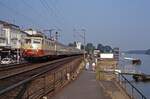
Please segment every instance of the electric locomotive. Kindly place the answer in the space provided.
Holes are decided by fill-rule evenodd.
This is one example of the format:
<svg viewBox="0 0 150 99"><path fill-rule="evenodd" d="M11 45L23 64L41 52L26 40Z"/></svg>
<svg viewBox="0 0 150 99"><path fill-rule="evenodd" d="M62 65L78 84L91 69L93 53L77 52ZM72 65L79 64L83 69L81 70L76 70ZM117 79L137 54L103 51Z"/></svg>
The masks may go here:
<svg viewBox="0 0 150 99"><path fill-rule="evenodd" d="M77 55L82 54L82 51L76 48L66 46L60 43L55 40L53 40L49 38L47 38L47 36L40 34L34 34L27 36L25 39L25 43L23 45L24 50L23 51L23 57L26 59L31 61L35 59L41 59L39 60L46 59L52 59L60 57L70 56L73 55Z"/></svg>

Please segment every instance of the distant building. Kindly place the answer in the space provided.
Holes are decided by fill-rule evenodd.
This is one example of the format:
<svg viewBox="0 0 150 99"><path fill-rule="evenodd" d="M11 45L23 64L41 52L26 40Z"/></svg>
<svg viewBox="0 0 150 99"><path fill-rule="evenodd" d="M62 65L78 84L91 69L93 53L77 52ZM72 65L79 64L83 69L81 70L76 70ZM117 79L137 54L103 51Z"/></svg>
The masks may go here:
<svg viewBox="0 0 150 99"><path fill-rule="evenodd" d="M81 50L81 42L76 42L76 48Z"/></svg>
<svg viewBox="0 0 150 99"><path fill-rule="evenodd" d="M99 57L100 55L100 50L95 49L93 53L95 57L96 56Z"/></svg>
<svg viewBox="0 0 150 99"><path fill-rule="evenodd" d="M120 52L119 54L119 48L114 48L113 50L114 58L115 60L119 60L119 56Z"/></svg>
<svg viewBox="0 0 150 99"><path fill-rule="evenodd" d="M0 21L0 51L1 55L4 54L4 56L10 55L11 53L11 52L15 54L16 53L18 52L16 51L21 49L22 42L23 44L25 40L24 38L28 35L20 29L19 26L3 21Z"/></svg>

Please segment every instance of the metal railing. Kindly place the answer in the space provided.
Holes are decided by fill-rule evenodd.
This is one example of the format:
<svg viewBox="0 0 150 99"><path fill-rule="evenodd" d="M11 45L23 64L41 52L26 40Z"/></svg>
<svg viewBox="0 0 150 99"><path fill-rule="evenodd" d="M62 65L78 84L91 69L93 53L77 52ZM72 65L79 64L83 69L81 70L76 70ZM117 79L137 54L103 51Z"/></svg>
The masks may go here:
<svg viewBox="0 0 150 99"><path fill-rule="evenodd" d="M13 97L15 99L20 99L20 98L17 97L21 97L21 99L37 99L41 99L41 98L49 93L49 94L54 92L55 90L59 90L59 88L63 87L65 84L71 81L67 79L67 73L69 73L71 78L75 73L76 75L76 71L79 67L79 64L81 64L82 60L81 58L77 58L77 59L66 64L60 64L64 66L58 66L61 68L58 68L52 71L48 70L44 71L33 76L21 82L16 84L13 86L9 88L5 88L7 89L3 91L5 92L0 92L0 98L5 99L5 98L9 99Z"/></svg>
<svg viewBox="0 0 150 99"><path fill-rule="evenodd" d="M98 74L99 77L98 78L99 80L104 79L102 78L106 75L114 75L116 77L116 81L120 84L123 89L131 99L147 99L145 95L131 83L123 74L113 72L103 71L99 71L99 76Z"/></svg>
<svg viewBox="0 0 150 99"><path fill-rule="evenodd" d="M119 75L119 79L118 77L120 85L122 85L123 89L128 93L131 99L147 99L145 95L131 83L124 75L120 74L117 75Z"/></svg>

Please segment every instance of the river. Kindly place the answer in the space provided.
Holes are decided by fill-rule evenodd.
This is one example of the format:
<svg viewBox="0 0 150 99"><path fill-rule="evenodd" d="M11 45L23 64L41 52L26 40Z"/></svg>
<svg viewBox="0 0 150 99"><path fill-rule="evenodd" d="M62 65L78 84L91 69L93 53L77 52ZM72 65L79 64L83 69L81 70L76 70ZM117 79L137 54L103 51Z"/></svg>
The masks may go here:
<svg viewBox="0 0 150 99"><path fill-rule="evenodd" d="M120 63L120 67L122 68L129 69L133 69L138 71L142 71L141 72L146 74L150 74L150 55L140 54L123 54L125 55L121 55L120 61L121 59ZM133 81L132 77L128 77L128 78L136 88L137 88L149 99L150 99L150 81L148 82L133 82ZM127 57L138 58L142 61L142 64L140 65L132 65L130 61L128 60L124 60L123 57Z"/></svg>

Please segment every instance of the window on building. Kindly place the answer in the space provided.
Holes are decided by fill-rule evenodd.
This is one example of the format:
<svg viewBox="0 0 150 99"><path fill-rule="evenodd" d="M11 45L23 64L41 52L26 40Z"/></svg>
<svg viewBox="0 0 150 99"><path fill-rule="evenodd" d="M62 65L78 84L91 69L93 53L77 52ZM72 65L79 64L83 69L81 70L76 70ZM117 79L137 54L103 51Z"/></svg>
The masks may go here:
<svg viewBox="0 0 150 99"><path fill-rule="evenodd" d="M5 37L5 32L6 31L2 30L0 32L0 37Z"/></svg>
<svg viewBox="0 0 150 99"><path fill-rule="evenodd" d="M31 39L25 39L26 44L30 44L31 43Z"/></svg>
<svg viewBox="0 0 150 99"><path fill-rule="evenodd" d="M5 43L6 40L2 38L0 38L0 43Z"/></svg>

